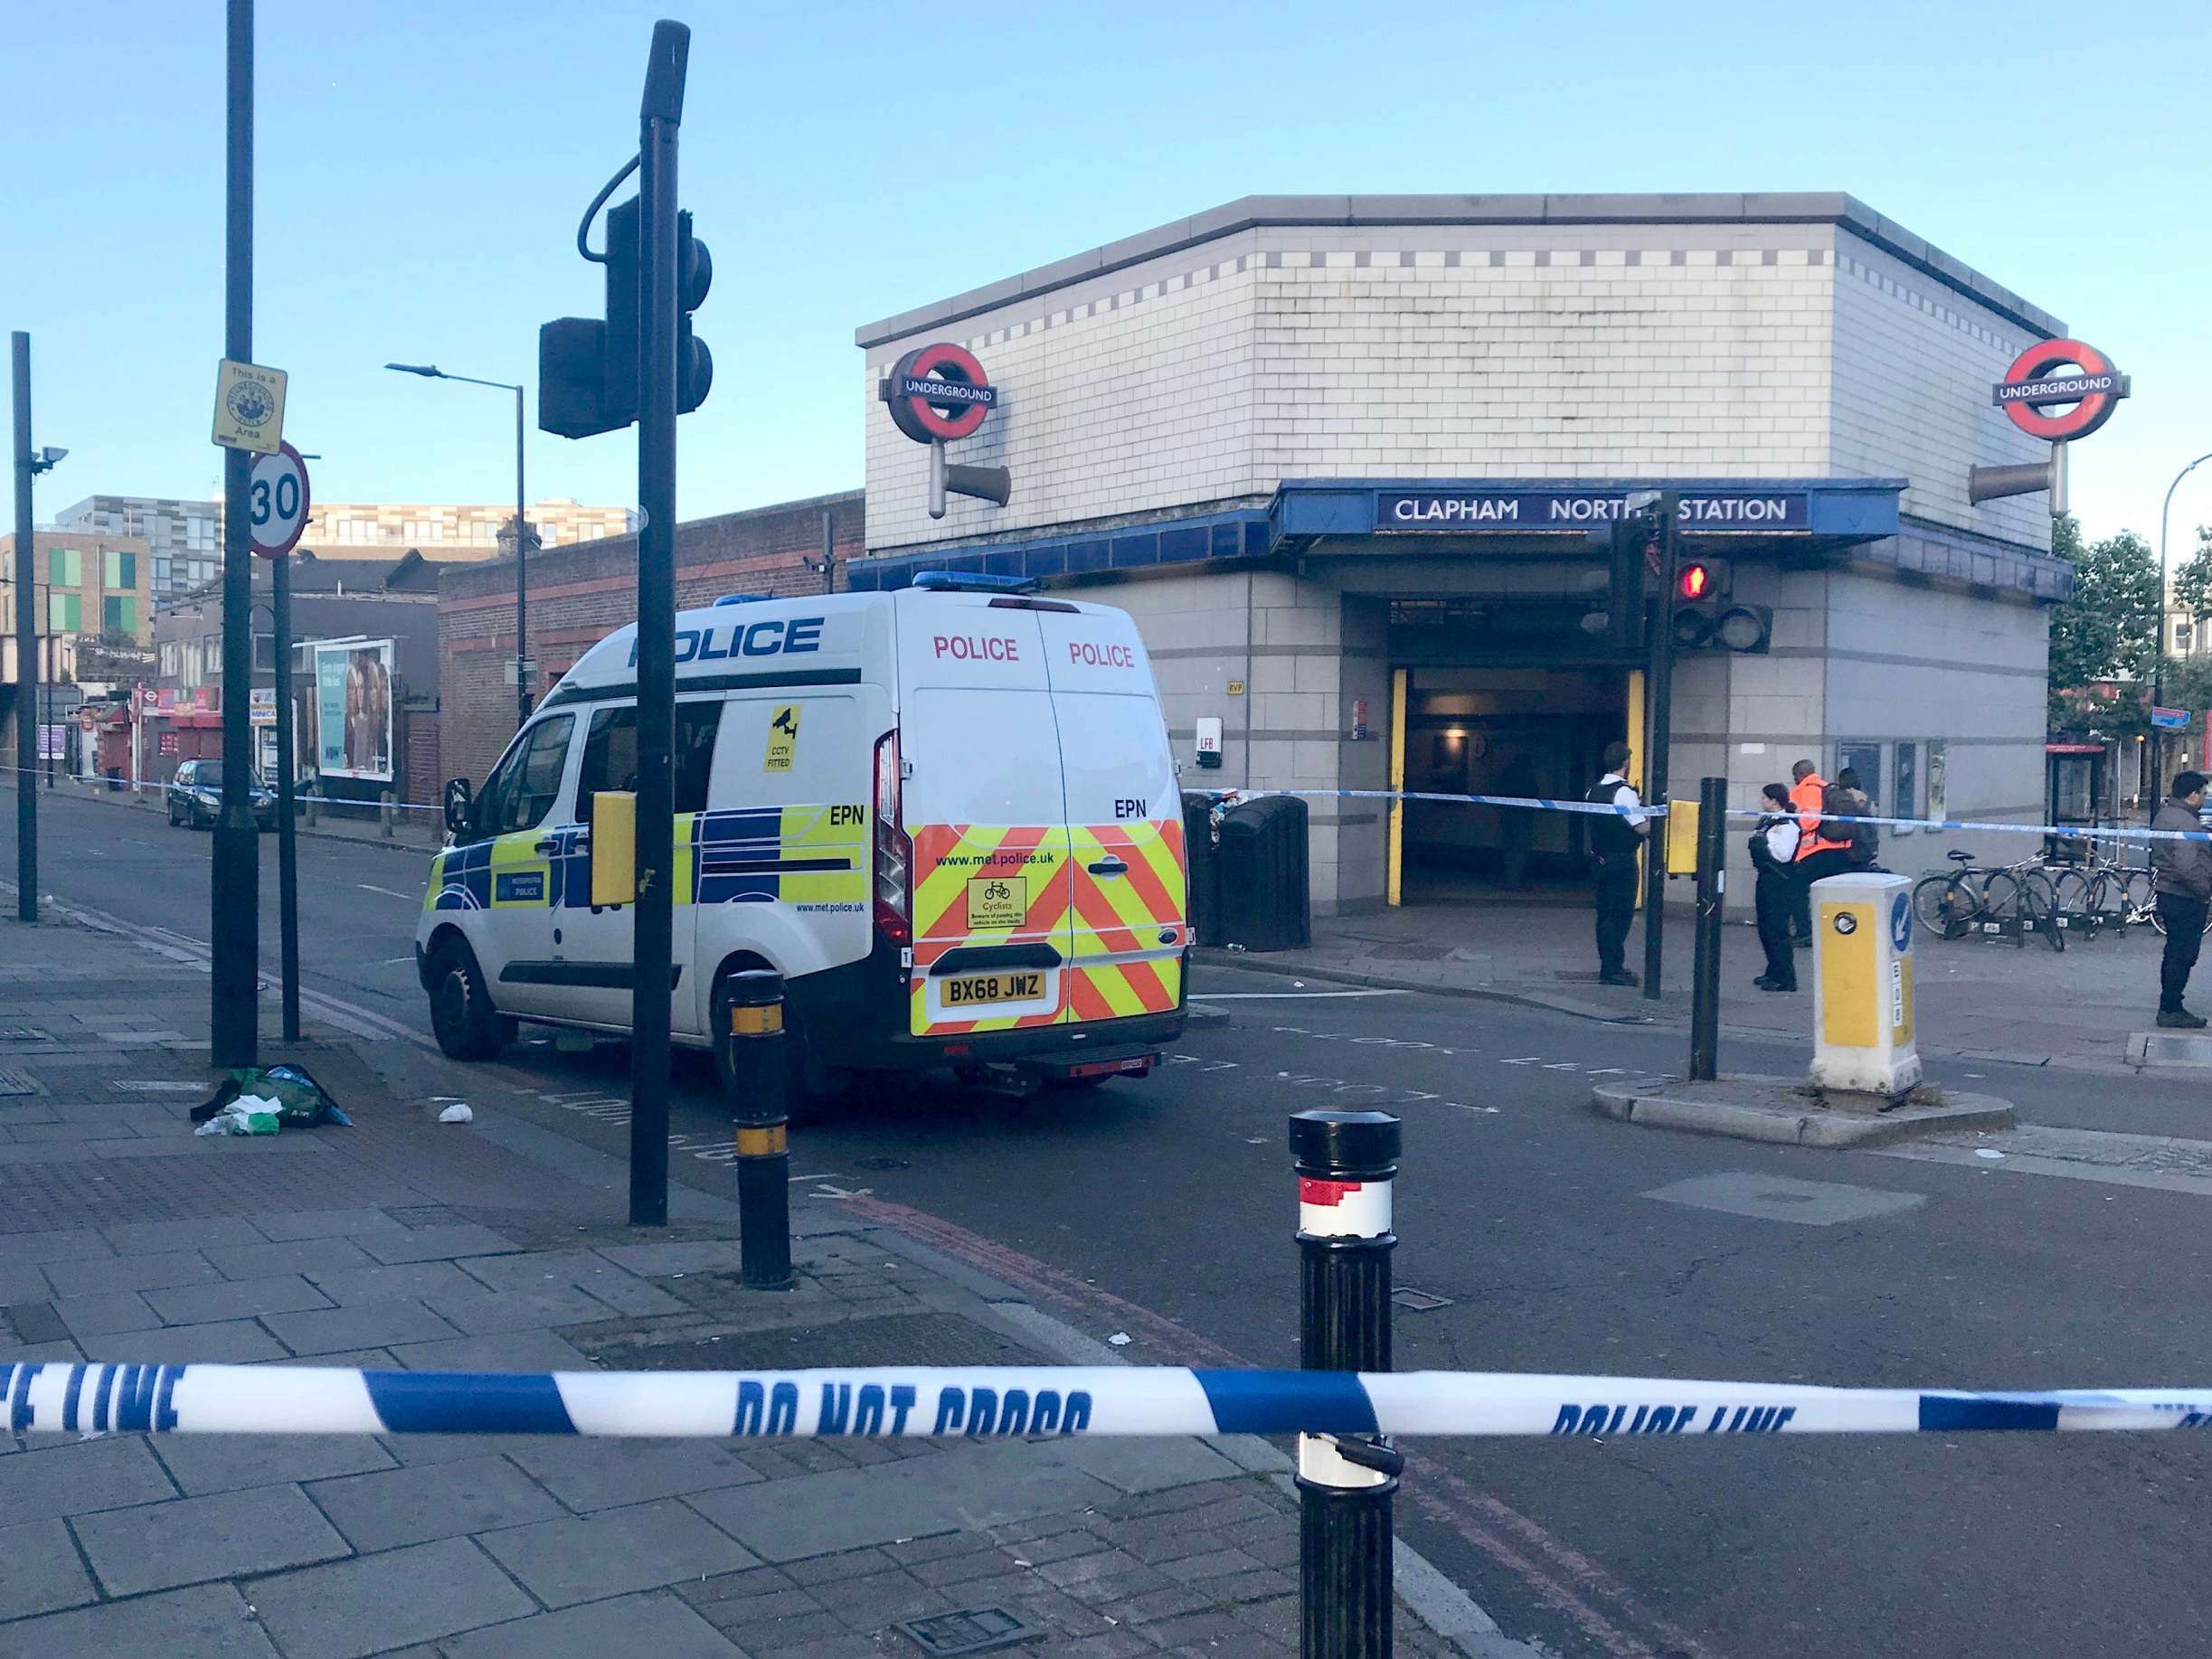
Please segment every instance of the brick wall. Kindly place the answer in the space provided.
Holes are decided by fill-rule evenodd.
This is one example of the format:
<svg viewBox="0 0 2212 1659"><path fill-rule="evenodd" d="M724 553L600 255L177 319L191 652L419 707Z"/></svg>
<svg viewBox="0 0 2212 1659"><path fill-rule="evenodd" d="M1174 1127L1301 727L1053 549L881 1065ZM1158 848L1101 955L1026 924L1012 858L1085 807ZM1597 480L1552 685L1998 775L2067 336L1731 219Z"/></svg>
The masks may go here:
<svg viewBox="0 0 2212 1659"><path fill-rule="evenodd" d="M505 673L515 648L515 573L511 560L447 570L440 574L440 762L448 775L482 780L515 731L516 695ZM864 551L862 495L854 491L683 523L676 529L676 584L678 607L703 605L732 591L794 594L822 590L824 578L806 564L820 556L823 514L829 514L841 588L843 561ZM594 642L637 618L637 541L627 534L534 554L529 565L528 627L541 688L550 687Z"/></svg>

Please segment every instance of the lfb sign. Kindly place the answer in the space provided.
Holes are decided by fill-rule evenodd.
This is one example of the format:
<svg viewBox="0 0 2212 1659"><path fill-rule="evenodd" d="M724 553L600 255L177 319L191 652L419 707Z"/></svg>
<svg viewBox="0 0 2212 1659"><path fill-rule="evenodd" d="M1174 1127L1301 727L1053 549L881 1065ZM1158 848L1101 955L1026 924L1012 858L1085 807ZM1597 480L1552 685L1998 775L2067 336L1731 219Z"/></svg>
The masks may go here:
<svg viewBox="0 0 2212 1659"><path fill-rule="evenodd" d="M2028 347L2010 364L2004 381L1992 387L1992 401L2023 433L2049 441L2062 442L2088 436L2102 427L2130 391L2129 380L2099 350L2075 340L2056 338Z"/></svg>
<svg viewBox="0 0 2212 1659"><path fill-rule="evenodd" d="M956 344L939 343L911 350L899 359L882 385L882 395L899 430L919 443L940 443L967 438L978 431L997 404L997 394L975 355Z"/></svg>

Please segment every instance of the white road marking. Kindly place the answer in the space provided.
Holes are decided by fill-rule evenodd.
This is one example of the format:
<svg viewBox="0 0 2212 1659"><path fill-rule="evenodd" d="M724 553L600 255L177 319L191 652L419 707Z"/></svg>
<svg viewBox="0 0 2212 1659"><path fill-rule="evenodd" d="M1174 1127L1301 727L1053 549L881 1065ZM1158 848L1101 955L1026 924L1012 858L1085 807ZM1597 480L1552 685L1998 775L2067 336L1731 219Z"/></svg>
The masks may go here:
<svg viewBox="0 0 2212 1659"><path fill-rule="evenodd" d="M1322 992L1241 993L1190 993L1187 1000L1310 1000L1359 998L1407 995L1410 992L1395 989L1372 989Z"/></svg>
<svg viewBox="0 0 2212 1659"><path fill-rule="evenodd" d="M402 964L412 964L416 959L411 956L404 956L396 957L384 959L378 965L384 966Z"/></svg>
<svg viewBox="0 0 2212 1659"><path fill-rule="evenodd" d="M421 900L421 895L400 892L383 887L366 883L356 883L357 888L411 904L418 904Z"/></svg>

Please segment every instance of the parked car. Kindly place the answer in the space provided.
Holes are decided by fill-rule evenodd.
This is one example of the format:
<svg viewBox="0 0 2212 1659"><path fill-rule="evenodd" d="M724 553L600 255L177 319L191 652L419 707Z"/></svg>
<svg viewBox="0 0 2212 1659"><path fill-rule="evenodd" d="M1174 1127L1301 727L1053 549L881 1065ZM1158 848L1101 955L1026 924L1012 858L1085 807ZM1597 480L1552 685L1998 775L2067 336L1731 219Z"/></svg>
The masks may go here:
<svg viewBox="0 0 2212 1659"><path fill-rule="evenodd" d="M166 795L168 822L172 827L214 828L222 810L222 761L214 759L184 761L168 787ZM258 829L270 832L276 825L277 795L255 776L250 788L251 807Z"/></svg>

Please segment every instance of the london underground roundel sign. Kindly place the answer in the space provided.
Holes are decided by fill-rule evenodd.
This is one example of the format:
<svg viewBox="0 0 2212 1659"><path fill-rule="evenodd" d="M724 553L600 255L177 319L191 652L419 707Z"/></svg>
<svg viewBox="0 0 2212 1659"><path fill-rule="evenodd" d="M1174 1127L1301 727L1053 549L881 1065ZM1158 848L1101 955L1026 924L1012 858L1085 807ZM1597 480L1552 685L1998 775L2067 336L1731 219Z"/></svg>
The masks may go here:
<svg viewBox="0 0 2212 1659"><path fill-rule="evenodd" d="M2129 380L2098 350L2075 339L2054 339L2028 346L2010 364L2004 381L1992 387L1992 400L2023 432L2055 443L2082 438L2096 431L2109 419L2120 399L2129 396ZM2047 411L2059 405L2068 405L2056 413Z"/></svg>
<svg viewBox="0 0 2212 1659"><path fill-rule="evenodd" d="M883 394L895 425L905 435L918 442L931 443L964 438L977 431L996 404L997 395L977 358L962 345L941 342L912 350L900 358L883 384Z"/></svg>

